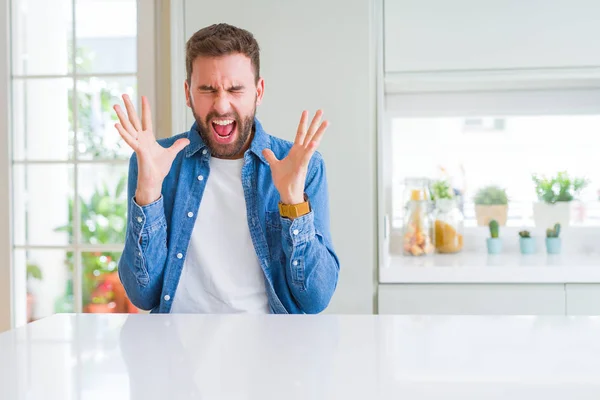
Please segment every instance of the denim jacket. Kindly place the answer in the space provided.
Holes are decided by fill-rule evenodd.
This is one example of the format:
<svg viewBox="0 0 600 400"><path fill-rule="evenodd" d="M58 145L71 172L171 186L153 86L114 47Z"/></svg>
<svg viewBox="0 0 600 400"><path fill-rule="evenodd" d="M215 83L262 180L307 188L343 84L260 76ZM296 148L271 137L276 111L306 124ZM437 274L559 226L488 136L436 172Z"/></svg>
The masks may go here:
<svg viewBox="0 0 600 400"><path fill-rule="evenodd" d="M245 152L242 173L242 180L249 229L258 260L264 273L266 291L271 313L319 313L327 307L338 283L339 261L333 247L330 233L328 192L325 165L321 155L316 151L309 164L305 188L311 209L310 213L293 220L281 217L278 210L279 194L273 183L270 167L262 154L263 149L270 148L280 160L291 150L291 143L269 135L264 131L259 121L255 118L255 134L249 149ZM164 147L169 147L178 139L186 137L191 141L177 156L163 184L161 197L152 204L140 206L134 201L137 182L137 160L135 152L130 159L128 181L128 218L124 250L119 261L118 272L128 296L135 306L153 313L169 313L174 298L204 189L210 176L209 160L211 152L201 139L195 122L190 131L157 142Z"/></svg>

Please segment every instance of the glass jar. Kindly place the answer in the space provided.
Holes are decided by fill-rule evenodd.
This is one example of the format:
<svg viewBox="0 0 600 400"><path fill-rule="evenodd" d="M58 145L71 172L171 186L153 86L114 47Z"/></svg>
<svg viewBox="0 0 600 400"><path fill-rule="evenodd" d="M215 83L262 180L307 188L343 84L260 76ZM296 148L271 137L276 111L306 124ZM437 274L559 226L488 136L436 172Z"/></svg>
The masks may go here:
<svg viewBox="0 0 600 400"><path fill-rule="evenodd" d="M440 199L435 201L435 210L434 214L435 226L434 230L435 236L435 248L438 253L456 253L461 251L464 245L463 241L464 229L464 217L458 206L457 199Z"/></svg>
<svg viewBox="0 0 600 400"><path fill-rule="evenodd" d="M435 253L435 247L433 243L434 233L434 226L432 216L432 205L431 196L429 190L429 180L424 178L409 178L405 180L404 201L403 242L403 254L409 256L417 256L430 255Z"/></svg>

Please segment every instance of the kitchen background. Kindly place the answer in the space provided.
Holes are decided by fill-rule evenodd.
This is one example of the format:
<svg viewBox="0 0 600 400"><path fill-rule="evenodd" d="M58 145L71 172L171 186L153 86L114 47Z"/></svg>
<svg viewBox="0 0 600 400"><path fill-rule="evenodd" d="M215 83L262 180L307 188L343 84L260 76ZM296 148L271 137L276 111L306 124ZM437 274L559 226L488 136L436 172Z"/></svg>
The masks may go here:
<svg viewBox="0 0 600 400"><path fill-rule="evenodd" d="M114 272L123 242L126 200L123 184L130 152L118 142L111 107L123 92L151 97L159 138L188 130L193 118L183 102L184 43L198 28L221 20L250 29L260 42L267 97L257 113L270 133L291 140L301 110L322 107L332 123L320 148L327 163L333 240L342 262L339 286L327 313L475 314L600 314L600 204L600 179L596 153L600 138L600 31L595 16L600 13L600 3L593 0L487 0L388 0L304 1L301 5L273 0L256 0L250 8L242 0L227 0L211 3L188 0L1 0L0 17L8 22L6 46L0 47L0 69L7 95L0 100L0 136L8 152L1 158L6 225L0 236L6 258L0 264L0 330L58 312L140 312L128 302Z"/></svg>

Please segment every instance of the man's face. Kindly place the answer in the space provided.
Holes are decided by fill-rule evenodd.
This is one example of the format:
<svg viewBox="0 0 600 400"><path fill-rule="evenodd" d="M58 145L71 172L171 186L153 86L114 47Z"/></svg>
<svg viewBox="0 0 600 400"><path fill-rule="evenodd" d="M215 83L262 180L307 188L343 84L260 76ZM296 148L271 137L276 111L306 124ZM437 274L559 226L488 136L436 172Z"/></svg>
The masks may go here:
<svg viewBox="0 0 600 400"><path fill-rule="evenodd" d="M241 158L251 142L253 125L257 105L261 102L264 89L264 82L261 77L257 85L250 58L239 53L218 57L208 57L200 56L194 59L190 84L185 83L186 101L189 106L198 125L199 132L203 140L211 150L212 155L219 158Z"/></svg>

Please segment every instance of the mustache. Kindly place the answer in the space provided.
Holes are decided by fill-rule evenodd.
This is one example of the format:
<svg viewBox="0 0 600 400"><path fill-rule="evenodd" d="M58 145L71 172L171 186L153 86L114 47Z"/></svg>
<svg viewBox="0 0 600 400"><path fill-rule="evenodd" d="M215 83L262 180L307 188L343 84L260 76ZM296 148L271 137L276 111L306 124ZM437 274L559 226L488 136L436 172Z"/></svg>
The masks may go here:
<svg viewBox="0 0 600 400"><path fill-rule="evenodd" d="M235 112L223 114L221 114L214 112L210 112L206 117L206 124L208 125L210 120L214 118L233 119L237 121L235 122L240 122L240 120L239 115Z"/></svg>

